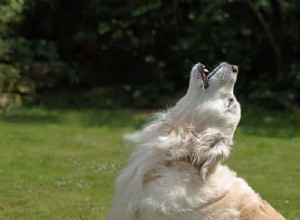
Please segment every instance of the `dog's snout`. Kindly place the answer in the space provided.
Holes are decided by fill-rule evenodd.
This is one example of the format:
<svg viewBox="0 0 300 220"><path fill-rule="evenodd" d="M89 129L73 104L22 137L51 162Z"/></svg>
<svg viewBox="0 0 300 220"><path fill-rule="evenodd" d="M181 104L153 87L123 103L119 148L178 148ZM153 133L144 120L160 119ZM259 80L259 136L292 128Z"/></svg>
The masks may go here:
<svg viewBox="0 0 300 220"><path fill-rule="evenodd" d="M231 65L232 71L234 73L238 73L238 66L236 65Z"/></svg>

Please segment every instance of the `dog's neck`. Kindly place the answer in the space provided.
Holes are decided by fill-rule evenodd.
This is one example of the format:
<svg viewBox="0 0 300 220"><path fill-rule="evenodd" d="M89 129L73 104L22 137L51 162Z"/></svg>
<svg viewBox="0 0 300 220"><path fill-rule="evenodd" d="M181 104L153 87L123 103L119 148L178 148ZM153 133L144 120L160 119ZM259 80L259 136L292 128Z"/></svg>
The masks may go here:
<svg viewBox="0 0 300 220"><path fill-rule="evenodd" d="M176 127L168 125L169 128L164 139L159 139L165 141L161 143L162 146L166 146L167 152L165 159L165 163L173 163L177 161L184 161L192 165L190 166L199 170L201 176L205 179L210 172L221 162L229 156L230 152L230 146L232 143L231 137L224 134L220 131L214 128L208 128L200 132L194 132L193 127L183 127L185 126ZM168 141L172 139L172 142Z"/></svg>

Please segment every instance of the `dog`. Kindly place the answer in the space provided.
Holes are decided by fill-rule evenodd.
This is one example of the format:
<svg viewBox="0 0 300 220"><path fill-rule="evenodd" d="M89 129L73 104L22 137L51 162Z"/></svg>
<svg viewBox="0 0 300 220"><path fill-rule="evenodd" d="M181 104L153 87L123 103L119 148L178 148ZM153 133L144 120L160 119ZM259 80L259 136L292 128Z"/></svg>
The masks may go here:
<svg viewBox="0 0 300 220"><path fill-rule="evenodd" d="M238 73L238 66L223 62L209 73L203 64L199 63L191 69L189 85L186 95L176 103L174 107L156 114L151 121L140 130L126 138L138 148L133 153L127 166L119 175L116 182L115 196L112 203L109 216L109 220L255 220L285 220L283 216L276 211L265 201L242 179L221 162L228 157L233 141L233 136L241 116L241 108L234 94L234 86L236 82Z"/></svg>

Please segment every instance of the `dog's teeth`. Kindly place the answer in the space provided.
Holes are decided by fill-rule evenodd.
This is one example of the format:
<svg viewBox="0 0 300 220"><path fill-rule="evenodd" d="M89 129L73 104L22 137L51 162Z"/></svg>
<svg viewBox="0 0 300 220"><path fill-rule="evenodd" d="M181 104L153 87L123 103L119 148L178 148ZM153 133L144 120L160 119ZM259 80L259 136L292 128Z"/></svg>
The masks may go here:
<svg viewBox="0 0 300 220"><path fill-rule="evenodd" d="M206 73L210 71L206 70L208 69L204 69L204 73L205 71Z"/></svg>

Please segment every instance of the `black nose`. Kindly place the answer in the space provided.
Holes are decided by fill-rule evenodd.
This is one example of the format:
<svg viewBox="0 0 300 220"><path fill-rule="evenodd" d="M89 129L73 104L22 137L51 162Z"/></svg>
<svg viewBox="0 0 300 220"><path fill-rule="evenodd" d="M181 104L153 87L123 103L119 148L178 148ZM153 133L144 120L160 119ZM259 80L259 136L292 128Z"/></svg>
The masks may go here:
<svg viewBox="0 0 300 220"><path fill-rule="evenodd" d="M238 66L234 65L231 66L233 73L237 73L238 71Z"/></svg>

